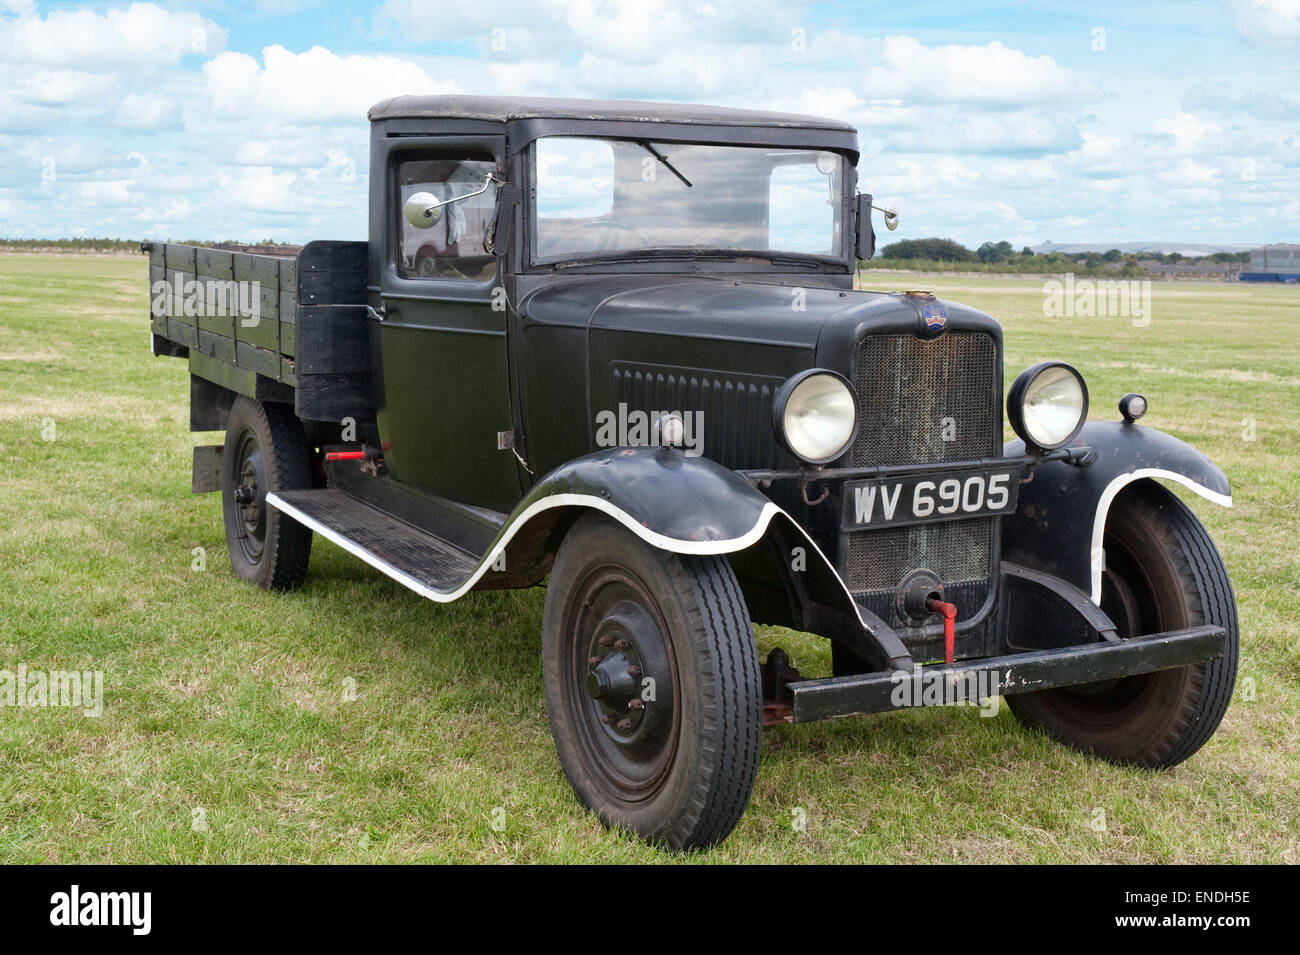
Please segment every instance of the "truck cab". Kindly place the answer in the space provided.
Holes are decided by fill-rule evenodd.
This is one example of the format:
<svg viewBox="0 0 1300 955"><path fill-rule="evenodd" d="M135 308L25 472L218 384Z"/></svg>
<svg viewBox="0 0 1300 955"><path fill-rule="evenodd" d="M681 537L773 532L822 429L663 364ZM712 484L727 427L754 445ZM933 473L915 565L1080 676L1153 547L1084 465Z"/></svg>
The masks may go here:
<svg viewBox="0 0 1300 955"><path fill-rule="evenodd" d="M1229 505L1228 481L1212 462L1174 437L1138 424L1148 401L1135 391L1118 400L1116 420L1089 420L1089 393L1081 371L1049 359L1018 373L1004 399L1003 332L994 317L923 291L878 293L857 288L856 263L873 255L872 202L852 126L818 117L674 104L463 96L400 96L371 109L369 238L364 242L319 242L282 257L158 244L149 247L164 313L152 316L154 352L190 360L192 429L226 431L223 443L195 450L194 489L220 491L233 569L257 585L285 590L303 584L313 535L321 535L439 604L480 588L548 587L541 632L548 711L561 762L580 800L605 821L678 849L719 842L740 818L757 770L763 726L925 705L924 679L972 687L971 704L1005 695L1022 721L1105 758L1158 768L1188 758L1218 726L1236 671L1236 614L1226 573L1202 526L1162 481ZM275 314L186 315L183 285L230 274L271 281L238 301L275 303ZM785 625L832 641L833 673L806 677L781 650L759 662L752 623ZM1018 439L1003 444L1004 413Z"/></svg>

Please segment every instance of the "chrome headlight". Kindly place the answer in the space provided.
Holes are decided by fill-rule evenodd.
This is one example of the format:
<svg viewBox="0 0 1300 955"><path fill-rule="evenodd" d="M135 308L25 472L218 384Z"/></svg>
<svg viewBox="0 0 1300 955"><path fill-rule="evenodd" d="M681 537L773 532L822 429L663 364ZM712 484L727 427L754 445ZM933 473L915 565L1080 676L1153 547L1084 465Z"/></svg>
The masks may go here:
<svg viewBox="0 0 1300 955"><path fill-rule="evenodd" d="M858 425L857 399L847 380L834 372L812 368L788 379L776 393L774 407L774 428L781 443L797 457L810 464L825 464L841 456L855 437Z"/></svg>
<svg viewBox="0 0 1300 955"><path fill-rule="evenodd" d="M1023 371L1012 384L1007 401L1008 419L1013 429L1026 445L1045 450L1063 447L1079 433L1086 419L1088 407L1088 394L1085 382L1079 372L1065 362L1050 361L1037 364Z"/></svg>

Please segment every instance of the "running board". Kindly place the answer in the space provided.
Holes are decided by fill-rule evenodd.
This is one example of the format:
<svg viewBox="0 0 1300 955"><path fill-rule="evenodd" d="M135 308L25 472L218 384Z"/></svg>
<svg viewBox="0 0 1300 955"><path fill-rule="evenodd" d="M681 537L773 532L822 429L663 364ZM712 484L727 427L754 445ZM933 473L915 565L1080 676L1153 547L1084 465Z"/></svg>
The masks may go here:
<svg viewBox="0 0 1300 955"><path fill-rule="evenodd" d="M274 491L267 496L267 503L415 592L438 602L450 602L469 589L480 560L451 543L399 519L338 489Z"/></svg>

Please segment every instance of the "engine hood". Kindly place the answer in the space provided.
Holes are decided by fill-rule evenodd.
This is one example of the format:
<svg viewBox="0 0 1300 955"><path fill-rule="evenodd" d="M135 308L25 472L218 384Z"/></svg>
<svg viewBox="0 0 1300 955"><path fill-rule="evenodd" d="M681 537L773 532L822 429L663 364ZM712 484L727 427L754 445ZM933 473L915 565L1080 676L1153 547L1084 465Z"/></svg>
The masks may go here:
<svg viewBox="0 0 1300 955"><path fill-rule="evenodd" d="M798 285L793 278L778 284L731 278L674 275L660 278L649 276L608 276L576 278L549 284L529 294L519 305L525 322L547 325L584 325L595 336L606 334L721 342L820 352L874 331L913 329L919 336L930 337L956 327L996 325L990 317L980 311L922 294L860 291Z"/></svg>
<svg viewBox="0 0 1300 955"><path fill-rule="evenodd" d="M828 368L851 378L856 342L868 335L884 333L933 338L958 328L981 327L1001 337L994 320L980 312L926 295L862 291L797 285L802 275L758 282L742 278L645 274L554 277L519 297L518 347L525 427L537 473L599 448L596 424L604 416L635 412L699 411L708 423L704 454L731 468L771 468L792 463L774 439L771 418L775 393L790 376L812 367ZM580 421L581 427L557 433L556 421ZM807 280L825 282L825 276L809 276Z"/></svg>

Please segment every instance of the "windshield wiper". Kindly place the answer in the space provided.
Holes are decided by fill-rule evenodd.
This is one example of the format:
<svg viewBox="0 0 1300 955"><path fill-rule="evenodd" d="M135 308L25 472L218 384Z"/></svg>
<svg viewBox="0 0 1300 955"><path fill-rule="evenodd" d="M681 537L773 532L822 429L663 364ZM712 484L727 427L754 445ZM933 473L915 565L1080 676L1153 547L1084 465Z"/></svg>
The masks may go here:
<svg viewBox="0 0 1300 955"><path fill-rule="evenodd" d="M669 161L667 157L654 148L649 142L639 140L637 144L641 146L653 156L669 170L684 184L690 189L693 184Z"/></svg>

